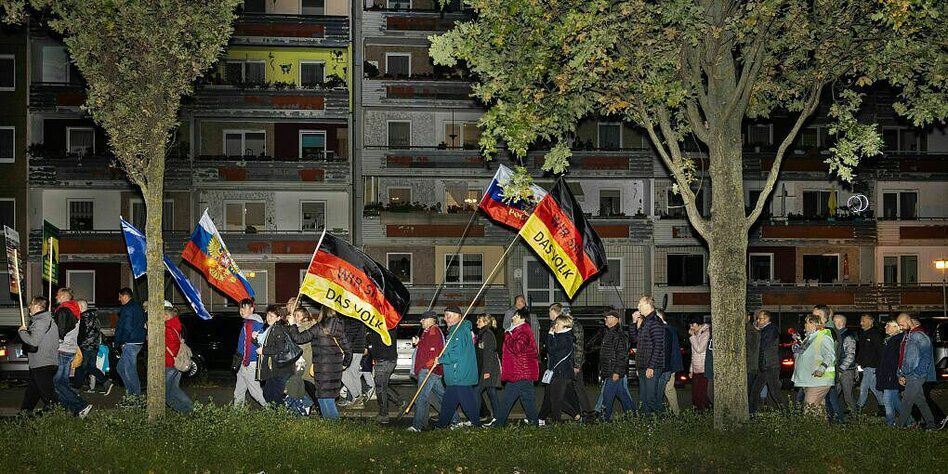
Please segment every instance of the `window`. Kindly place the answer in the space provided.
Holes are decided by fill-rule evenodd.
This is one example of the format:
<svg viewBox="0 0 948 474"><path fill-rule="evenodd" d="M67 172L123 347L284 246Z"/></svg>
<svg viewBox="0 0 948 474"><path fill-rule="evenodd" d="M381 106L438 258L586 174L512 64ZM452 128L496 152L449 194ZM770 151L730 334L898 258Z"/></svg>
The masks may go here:
<svg viewBox="0 0 948 474"><path fill-rule="evenodd" d="M14 299L14 295L7 290L0 290L0 306L12 306L17 304L18 300ZM0 270L0 285L7 285L6 288L9 288L9 282L10 274L7 270L6 264Z"/></svg>
<svg viewBox="0 0 948 474"><path fill-rule="evenodd" d="M524 293L527 298L529 304L542 304L547 305L557 302L564 302L568 300L553 276L544 263L531 256L527 256L524 260Z"/></svg>
<svg viewBox="0 0 948 474"><path fill-rule="evenodd" d="M476 122L447 122L445 125L444 141L447 146L453 148L462 147L468 149L474 149L479 148L479 143L481 131Z"/></svg>
<svg viewBox="0 0 948 474"><path fill-rule="evenodd" d="M15 56L6 54L0 54L0 91L15 91Z"/></svg>
<svg viewBox="0 0 948 474"><path fill-rule="evenodd" d="M300 84L304 86L318 86L324 84L325 70L325 62L321 61L300 61Z"/></svg>
<svg viewBox="0 0 948 474"><path fill-rule="evenodd" d="M140 230L144 230L147 217L145 204L142 199L130 199L130 220L133 225ZM162 205L162 230L169 231L174 229L174 204L172 199L164 199Z"/></svg>
<svg viewBox="0 0 948 474"><path fill-rule="evenodd" d="M70 230L93 230L94 205L93 201L79 200L70 200L68 203L69 214L68 219Z"/></svg>
<svg viewBox="0 0 948 474"><path fill-rule="evenodd" d="M832 216L836 214L837 200L836 191L803 191L803 216L808 218L815 217L823 217Z"/></svg>
<svg viewBox="0 0 948 474"><path fill-rule="evenodd" d="M756 125L749 125L747 129L746 143L752 146L769 145L773 144L773 129L771 124L758 124Z"/></svg>
<svg viewBox="0 0 948 474"><path fill-rule="evenodd" d="M918 284L918 257L914 255L904 255L900 257L900 284Z"/></svg>
<svg viewBox="0 0 948 474"><path fill-rule="evenodd" d="M319 161L327 159L326 151L327 131L308 131L304 130L299 132L299 140L300 144L299 153L300 160L311 160Z"/></svg>
<svg viewBox="0 0 948 474"><path fill-rule="evenodd" d="M666 258L667 266L667 284L670 286L698 286L705 284L705 272L704 255L669 254Z"/></svg>
<svg viewBox="0 0 948 474"><path fill-rule="evenodd" d="M917 207L918 195L918 191L907 191L905 192L889 192L883 193L883 218L888 219L901 219L906 220L918 218Z"/></svg>
<svg viewBox="0 0 948 474"><path fill-rule="evenodd" d="M254 232L265 228L265 224L266 210L264 202L225 202L225 228L229 231L243 231Z"/></svg>
<svg viewBox="0 0 948 474"><path fill-rule="evenodd" d="M748 212L755 207L758 200L762 191L760 190L748 190L748 201L745 205L745 207ZM765 213L769 212L769 207L765 202L763 212Z"/></svg>
<svg viewBox="0 0 948 474"><path fill-rule="evenodd" d="M673 188L668 188L667 193L667 216L672 217L685 217L686 213L683 198L680 194L673 192ZM703 199L704 189L694 190L696 194L696 206L703 216L705 215Z"/></svg>
<svg viewBox="0 0 948 474"><path fill-rule="evenodd" d="M833 283L839 279L839 254L829 254L827 255L803 255L803 279L806 281L816 281L820 283Z"/></svg>
<svg viewBox="0 0 948 474"><path fill-rule="evenodd" d="M51 83L69 83L69 63L65 47L63 46L42 46L42 82Z"/></svg>
<svg viewBox="0 0 948 474"><path fill-rule="evenodd" d="M750 253L748 260L748 281L769 281L773 280L773 253Z"/></svg>
<svg viewBox="0 0 948 474"><path fill-rule="evenodd" d="M67 153L77 155L81 157L95 155L95 130L90 127L67 127Z"/></svg>
<svg viewBox="0 0 948 474"><path fill-rule="evenodd" d="M16 228L15 221L15 199L9 198L0 198L0 230L5 225L11 228ZM0 293L4 293L1 289Z"/></svg>
<svg viewBox="0 0 948 474"><path fill-rule="evenodd" d="M823 148L826 146L826 128L824 127L810 126L801 130L798 145L798 147L804 150Z"/></svg>
<svg viewBox="0 0 948 474"><path fill-rule="evenodd" d="M224 152L226 156L231 157L256 156L262 156L266 154L266 132L262 130L224 130Z"/></svg>
<svg viewBox="0 0 948 474"><path fill-rule="evenodd" d="M325 15L325 0L301 0L301 15Z"/></svg>
<svg viewBox="0 0 948 474"><path fill-rule="evenodd" d="M407 148L411 146L411 121L389 121L387 125L388 130L387 141L388 148Z"/></svg>
<svg viewBox="0 0 948 474"><path fill-rule="evenodd" d="M243 270L244 275L252 288L254 293L254 299L255 303L265 305L269 303L268 294L268 270Z"/></svg>
<svg viewBox="0 0 948 474"><path fill-rule="evenodd" d="M411 9L411 0L387 0L387 8L393 10L407 10Z"/></svg>
<svg viewBox="0 0 948 474"><path fill-rule="evenodd" d="M883 147L884 151L925 151L927 148L927 141L925 135L916 130L902 127L883 127L882 131Z"/></svg>
<svg viewBox="0 0 948 474"><path fill-rule="evenodd" d="M225 79L231 83L262 83L266 82L265 75L265 61L225 61Z"/></svg>
<svg viewBox="0 0 948 474"><path fill-rule="evenodd" d="M387 268L402 282L406 284L412 284L412 253L386 253L387 264Z"/></svg>
<svg viewBox="0 0 948 474"><path fill-rule="evenodd" d="M461 253L452 259L453 254L448 254L444 255L445 269L445 282L448 284L478 284L482 283L483 277L483 256L480 254L465 254Z"/></svg>
<svg viewBox="0 0 948 474"><path fill-rule="evenodd" d="M300 201L301 230L308 231L322 230L325 226L326 206L326 201Z"/></svg>
<svg viewBox="0 0 948 474"><path fill-rule="evenodd" d="M598 148L606 150L617 150L621 148L621 124L617 123L604 123L600 122L598 125Z"/></svg>
<svg viewBox="0 0 948 474"><path fill-rule="evenodd" d="M243 5L243 12L248 13L265 13L265 4L266 0L244 0Z"/></svg>
<svg viewBox="0 0 948 474"><path fill-rule="evenodd" d="M0 163L11 163L15 161L15 127L8 126L0 127Z"/></svg>
<svg viewBox="0 0 948 474"><path fill-rule="evenodd" d="M411 77L411 53L386 53L385 55L386 73L388 76L395 77Z"/></svg>
<svg viewBox="0 0 948 474"><path fill-rule="evenodd" d="M599 194L599 216L616 216L621 215L621 194L620 190L610 190L602 189Z"/></svg>
<svg viewBox="0 0 948 474"><path fill-rule="evenodd" d="M602 291L607 289L611 290L614 288L619 289L623 289L623 260L619 258L607 258L607 269L599 275L599 287Z"/></svg>
<svg viewBox="0 0 948 474"><path fill-rule="evenodd" d="M412 195L411 188L401 187L388 188L388 200L389 204L398 205L405 205L411 203Z"/></svg>
<svg viewBox="0 0 948 474"><path fill-rule="evenodd" d="M76 299L84 299L91 303L95 303L95 270L66 270L66 286L72 289Z"/></svg>
<svg viewBox="0 0 948 474"><path fill-rule="evenodd" d="M883 264L883 275L885 284L898 284L898 258L893 256L885 256Z"/></svg>
<svg viewBox="0 0 948 474"><path fill-rule="evenodd" d="M473 189L462 187L455 187L447 186L445 194L446 194L445 205L447 212L462 212L473 211L477 206L483 194L482 190L478 188Z"/></svg>

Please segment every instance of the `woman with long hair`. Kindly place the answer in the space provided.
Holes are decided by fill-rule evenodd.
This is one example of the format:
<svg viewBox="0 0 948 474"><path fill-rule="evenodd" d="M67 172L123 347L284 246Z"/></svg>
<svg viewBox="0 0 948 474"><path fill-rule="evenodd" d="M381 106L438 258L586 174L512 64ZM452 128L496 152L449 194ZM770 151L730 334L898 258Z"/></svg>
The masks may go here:
<svg viewBox="0 0 948 474"><path fill-rule="evenodd" d="M291 329L290 336L295 343L300 344L310 343L311 347L317 402L323 417L329 419L336 419L340 418L334 401L342 386L342 374L344 370L352 361L352 355L350 345L345 335L343 324L336 315L335 311L324 306L321 310L315 324L306 330Z"/></svg>
<svg viewBox="0 0 948 474"><path fill-rule="evenodd" d="M289 326L287 320L288 312L284 306L272 305L267 308L265 316L268 327L264 332L258 335L257 340L260 345L257 350L260 360L258 365L259 379L263 384L264 399L270 404L282 404L285 397L285 390L287 381L294 372L294 365L298 357L289 358L287 352L287 343L289 343Z"/></svg>
<svg viewBox="0 0 948 474"><path fill-rule="evenodd" d="M497 340L494 331L497 326L496 318L489 314L479 315L476 321L478 330L475 341L475 349L479 371L477 391L478 400L481 400L486 391L490 405L492 419L496 418L500 405L496 390L501 387L500 374L500 361L497 350Z"/></svg>

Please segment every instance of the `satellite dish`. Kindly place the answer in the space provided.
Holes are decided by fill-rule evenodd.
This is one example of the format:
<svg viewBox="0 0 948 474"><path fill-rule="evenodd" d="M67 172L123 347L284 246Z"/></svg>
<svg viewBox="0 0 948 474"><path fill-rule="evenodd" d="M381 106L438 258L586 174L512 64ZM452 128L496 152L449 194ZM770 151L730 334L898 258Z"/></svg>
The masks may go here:
<svg viewBox="0 0 948 474"><path fill-rule="evenodd" d="M847 201L847 205L850 210L851 211L856 214L859 214L868 210L869 206L869 199L865 195L861 194L856 194L849 197Z"/></svg>

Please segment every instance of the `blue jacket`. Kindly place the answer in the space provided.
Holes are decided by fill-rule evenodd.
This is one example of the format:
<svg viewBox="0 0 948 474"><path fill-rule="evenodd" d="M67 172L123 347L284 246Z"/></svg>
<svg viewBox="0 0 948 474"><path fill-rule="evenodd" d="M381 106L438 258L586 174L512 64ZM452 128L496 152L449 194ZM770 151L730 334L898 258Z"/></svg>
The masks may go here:
<svg viewBox="0 0 948 474"><path fill-rule="evenodd" d="M638 370L651 368L660 373L664 371L666 346L665 341L665 325L657 316L654 311L648 315L646 315L641 326L637 328L635 324L631 325L629 334L631 339L636 341L636 351L635 358Z"/></svg>
<svg viewBox="0 0 948 474"><path fill-rule="evenodd" d="M473 340L472 326L470 321L463 320L455 335L448 342L443 354L438 360L443 366L445 385L463 385L472 386L478 384L478 371ZM454 331L454 326L448 326L448 335Z"/></svg>
<svg viewBox="0 0 948 474"><path fill-rule="evenodd" d="M244 354L244 348L248 337L251 337L249 362L253 362L257 361L256 347L252 340L252 332L262 332L265 325L260 317L256 314L252 314L246 319L242 323L237 345L236 353L242 357ZM246 334L246 325L247 321L251 321L251 334Z"/></svg>
<svg viewBox="0 0 948 474"><path fill-rule="evenodd" d="M124 344L131 343L144 343L146 339L146 320L144 311L140 303L135 300L131 300L119 309L119 318L115 329L114 340L115 345L119 347Z"/></svg>
<svg viewBox="0 0 948 474"><path fill-rule="evenodd" d="M683 370L683 363L681 355L679 339L677 332L671 325L666 323L664 326L665 334L665 348L664 367L664 372L678 372Z"/></svg>
<svg viewBox="0 0 948 474"><path fill-rule="evenodd" d="M930 339L923 331L911 331L906 334L905 349L902 365L899 370L899 375L907 377L917 377L929 382L936 381L932 344Z"/></svg>

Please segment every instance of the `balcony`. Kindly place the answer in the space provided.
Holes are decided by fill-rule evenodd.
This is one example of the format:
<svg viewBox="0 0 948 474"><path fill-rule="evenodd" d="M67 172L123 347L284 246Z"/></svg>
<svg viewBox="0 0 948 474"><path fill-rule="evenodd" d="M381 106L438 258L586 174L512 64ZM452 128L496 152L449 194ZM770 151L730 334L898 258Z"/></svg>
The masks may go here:
<svg viewBox="0 0 948 474"><path fill-rule="evenodd" d="M86 95L84 85L77 83L54 83L34 82L30 84L29 93L29 108L33 111L57 111L66 110L78 112L80 106L84 104L86 99Z"/></svg>
<svg viewBox="0 0 948 474"><path fill-rule="evenodd" d="M450 9L446 11L417 9L395 9L374 8L363 11L363 27L366 35L370 36L375 32L394 35L414 37L426 37L432 33L439 33L448 31L459 21L471 18L471 13L457 9Z"/></svg>
<svg viewBox="0 0 948 474"><path fill-rule="evenodd" d="M881 220L877 222L878 245L922 245L929 246L948 245L948 218L934 218L932 219L904 220Z"/></svg>
<svg viewBox="0 0 948 474"><path fill-rule="evenodd" d="M598 176L607 177L617 176L636 178L652 178L655 156L651 150L635 149L617 149L615 150L573 150L570 160L570 172L580 173L581 176L592 177ZM526 163L531 172L541 172L547 151L543 150L530 151Z"/></svg>
<svg viewBox="0 0 948 474"><path fill-rule="evenodd" d="M477 101L471 96L471 85L468 81L449 80L438 78L424 78L408 77L406 78L369 78L364 80L364 104L370 106L430 107L471 109L481 107Z"/></svg>
<svg viewBox="0 0 948 474"><path fill-rule="evenodd" d="M293 183L323 183L350 184L351 166L348 161L333 152L327 152L326 160L305 160L278 158L270 156L235 157L216 155L200 155L189 165L196 184L206 184L230 182L278 182L286 184Z"/></svg>
<svg viewBox="0 0 948 474"><path fill-rule="evenodd" d="M510 305L510 297L506 285L490 284L486 288L481 296L475 303L472 312L477 313L487 313L502 314ZM450 305L456 305L465 311L477 293L480 285L466 285L461 287L446 285L440 292L434 306L437 310ZM426 310L437 290L437 285L409 285L408 288L411 294L411 313L420 313Z"/></svg>
<svg viewBox="0 0 948 474"><path fill-rule="evenodd" d="M943 180L948 178L948 154L913 151L884 151L883 155L862 159L854 172L860 177L892 180L904 176L908 179ZM781 165L781 179L792 179L796 177L810 177L829 174L829 169L825 161L829 156L827 150L808 150L798 154L787 153ZM763 179L768 175L774 160L774 153L766 153L744 152L743 157L743 164L746 178L752 178L756 175Z"/></svg>
<svg viewBox="0 0 948 474"><path fill-rule="evenodd" d="M127 188L131 185L124 170L111 154L82 155L59 152L44 149L42 145L31 145L29 155L29 179L31 188L40 188L85 187L94 186L106 188ZM169 157L166 162L165 179L166 186L176 187L189 186L191 178L187 160L179 157Z"/></svg>
<svg viewBox="0 0 948 474"><path fill-rule="evenodd" d="M747 302L749 309L763 307L770 309L809 311L815 304L826 304L838 309L848 311L883 311L887 312L900 311L920 311L942 309L942 290L939 283L924 283L913 285L877 284L830 284L808 285L800 284L774 284L748 285Z"/></svg>
<svg viewBox="0 0 948 474"><path fill-rule="evenodd" d="M803 240L807 241L820 240L851 240L855 242L874 243L876 239L876 223L874 219L860 218L845 218L807 219L792 218L784 220L772 219L761 224L751 230L751 241L770 241L777 240L782 241Z"/></svg>
<svg viewBox="0 0 948 474"><path fill-rule="evenodd" d="M330 47L347 47L350 38L349 18L345 16L286 15L251 13L242 13L235 23L233 36L230 41L230 45L269 46L307 46Z"/></svg>
<svg viewBox="0 0 948 474"><path fill-rule="evenodd" d="M332 86L300 87L293 84L278 83L273 84L246 85L205 84L198 87L193 97L184 103L186 109L203 117L239 118L244 120L265 119L331 119L346 120L349 114L349 92L345 85Z"/></svg>
<svg viewBox="0 0 948 474"><path fill-rule="evenodd" d="M367 206L363 218L363 237L366 243L416 243L430 245L434 243L443 244L455 244L463 234L474 210L455 213L444 213L425 208L414 208L398 211L386 210L378 211L377 204ZM495 244L499 242L509 241L513 235L510 229L490 221L478 212L467 232L466 245L474 245Z"/></svg>

